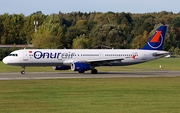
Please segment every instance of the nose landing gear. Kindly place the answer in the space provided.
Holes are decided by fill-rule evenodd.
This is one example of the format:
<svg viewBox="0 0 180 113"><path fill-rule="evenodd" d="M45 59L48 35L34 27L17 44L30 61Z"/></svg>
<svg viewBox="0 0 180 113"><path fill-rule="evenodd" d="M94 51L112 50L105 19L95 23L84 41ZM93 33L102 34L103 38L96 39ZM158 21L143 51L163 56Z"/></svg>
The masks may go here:
<svg viewBox="0 0 180 113"><path fill-rule="evenodd" d="M21 74L25 74L25 66L22 66L22 69Z"/></svg>

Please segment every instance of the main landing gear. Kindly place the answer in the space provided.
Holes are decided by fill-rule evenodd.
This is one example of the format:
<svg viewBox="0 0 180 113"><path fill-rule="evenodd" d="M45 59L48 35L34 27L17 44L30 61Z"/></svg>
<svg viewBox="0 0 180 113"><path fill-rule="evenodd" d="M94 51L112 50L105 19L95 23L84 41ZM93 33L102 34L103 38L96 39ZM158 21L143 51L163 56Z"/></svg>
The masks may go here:
<svg viewBox="0 0 180 113"><path fill-rule="evenodd" d="M79 71L79 73L84 73L86 71Z"/></svg>
<svg viewBox="0 0 180 113"><path fill-rule="evenodd" d="M97 74L98 73L97 69L92 69L91 72L91 74ZM77 71L80 73L85 73L85 71Z"/></svg>
<svg viewBox="0 0 180 113"><path fill-rule="evenodd" d="M25 66L22 66L22 69L21 74L25 74Z"/></svg>
<svg viewBox="0 0 180 113"><path fill-rule="evenodd" d="M97 69L92 69L91 72L93 74L97 74L98 73Z"/></svg>

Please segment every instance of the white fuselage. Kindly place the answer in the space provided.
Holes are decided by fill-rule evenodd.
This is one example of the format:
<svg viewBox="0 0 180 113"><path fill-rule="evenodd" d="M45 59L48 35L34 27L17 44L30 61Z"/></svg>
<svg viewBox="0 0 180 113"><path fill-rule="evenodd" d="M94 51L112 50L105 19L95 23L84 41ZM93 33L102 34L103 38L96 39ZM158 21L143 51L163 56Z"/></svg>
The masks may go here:
<svg viewBox="0 0 180 113"><path fill-rule="evenodd" d="M60 66L62 65L69 66L74 62L78 62L93 63L94 66L119 66L135 64L144 62L152 60L163 57L169 54L169 53L165 51L151 50L128 49L21 49L23 50L18 50L14 51L8 56L3 59L3 61L5 64L21 66Z"/></svg>

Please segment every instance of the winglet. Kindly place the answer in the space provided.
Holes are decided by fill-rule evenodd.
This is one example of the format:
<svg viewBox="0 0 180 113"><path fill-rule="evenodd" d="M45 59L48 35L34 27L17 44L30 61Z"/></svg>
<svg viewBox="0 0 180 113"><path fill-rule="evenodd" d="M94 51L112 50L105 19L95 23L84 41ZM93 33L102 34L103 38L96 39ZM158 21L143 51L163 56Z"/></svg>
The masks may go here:
<svg viewBox="0 0 180 113"><path fill-rule="evenodd" d="M163 25L159 27L154 34L142 49L145 50L162 50L162 49L164 42L166 32L167 28L168 27Z"/></svg>

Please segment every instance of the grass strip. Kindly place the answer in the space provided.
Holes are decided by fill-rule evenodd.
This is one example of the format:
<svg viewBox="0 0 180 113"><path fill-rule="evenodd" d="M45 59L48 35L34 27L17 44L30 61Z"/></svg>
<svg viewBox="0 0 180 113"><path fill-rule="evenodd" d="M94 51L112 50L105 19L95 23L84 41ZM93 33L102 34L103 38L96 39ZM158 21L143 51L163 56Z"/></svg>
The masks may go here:
<svg viewBox="0 0 180 113"><path fill-rule="evenodd" d="M85 113L83 112L90 113L145 113L178 113L180 110L180 81L180 77L161 77L159 78L109 78L99 79L95 78L87 79L68 79L46 80L20 80L4 81L0 81L0 112L3 113L50 113L48 112L55 113Z"/></svg>

